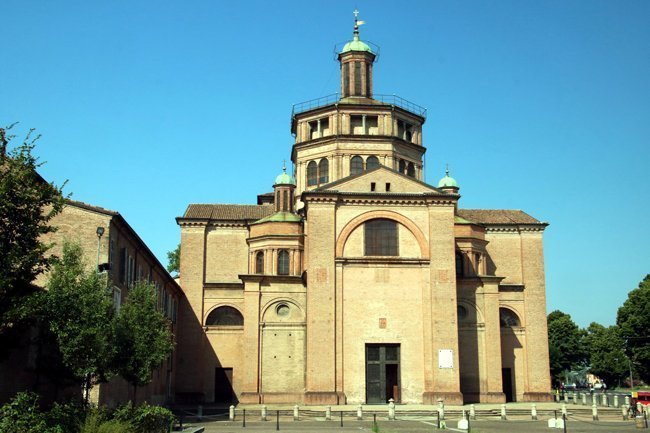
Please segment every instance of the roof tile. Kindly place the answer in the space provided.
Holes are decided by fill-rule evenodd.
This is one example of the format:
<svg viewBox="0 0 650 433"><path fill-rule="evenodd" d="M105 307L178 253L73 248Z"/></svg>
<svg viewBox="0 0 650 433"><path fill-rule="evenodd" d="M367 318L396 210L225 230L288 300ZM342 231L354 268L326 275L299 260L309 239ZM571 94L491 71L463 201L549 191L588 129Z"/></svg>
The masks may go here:
<svg viewBox="0 0 650 433"><path fill-rule="evenodd" d="M458 215L463 218L470 221L481 224L543 224L539 221L521 210L491 209L458 209Z"/></svg>
<svg viewBox="0 0 650 433"><path fill-rule="evenodd" d="M190 204L187 209L183 217L189 219L235 220L257 220L270 215L274 212L274 205L247 205L225 204Z"/></svg>

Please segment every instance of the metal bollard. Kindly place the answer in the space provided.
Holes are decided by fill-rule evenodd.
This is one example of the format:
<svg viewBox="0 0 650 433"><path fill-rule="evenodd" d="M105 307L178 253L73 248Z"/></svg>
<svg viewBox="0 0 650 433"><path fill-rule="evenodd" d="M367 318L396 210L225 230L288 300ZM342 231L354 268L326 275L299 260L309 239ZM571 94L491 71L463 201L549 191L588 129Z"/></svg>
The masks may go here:
<svg viewBox="0 0 650 433"><path fill-rule="evenodd" d="M599 419L598 416L598 410L596 405L595 402L592 406L592 418L595 422L596 421Z"/></svg>
<svg viewBox="0 0 650 433"><path fill-rule="evenodd" d="M197 410L197 420L200 421L202 420L203 414L203 407L202 405L198 405Z"/></svg>
<svg viewBox="0 0 650 433"><path fill-rule="evenodd" d="M246 409L243 409L243 410L242 427L245 428L246 426Z"/></svg>
<svg viewBox="0 0 650 433"><path fill-rule="evenodd" d="M388 419L391 420L395 420L395 408L394 399L390 398L392 399L389 399L388 412Z"/></svg>
<svg viewBox="0 0 650 433"><path fill-rule="evenodd" d="M363 420L363 414L362 405L358 405L357 410L357 420Z"/></svg>
<svg viewBox="0 0 650 433"><path fill-rule="evenodd" d="M234 421L235 419L235 406L233 405L232 404L229 408L229 419L230 421Z"/></svg>
<svg viewBox="0 0 650 433"><path fill-rule="evenodd" d="M470 406L470 418L471 420L475 420L476 418L475 406L476 405L472 404Z"/></svg>
<svg viewBox="0 0 650 433"><path fill-rule="evenodd" d="M280 430L279 419L279 410L276 410L276 431L278 431Z"/></svg>
<svg viewBox="0 0 650 433"><path fill-rule="evenodd" d="M294 421L298 421L299 419L299 407L298 405L294 405L293 412L293 417Z"/></svg>
<svg viewBox="0 0 650 433"><path fill-rule="evenodd" d="M615 408L618 408L619 406L619 396L617 393L613 398L613 404Z"/></svg>
<svg viewBox="0 0 650 433"><path fill-rule="evenodd" d="M343 427L343 411L340 411L340 427Z"/></svg>
<svg viewBox="0 0 650 433"><path fill-rule="evenodd" d="M267 406L265 405L263 405L261 409L261 421L267 421Z"/></svg>
<svg viewBox="0 0 650 433"><path fill-rule="evenodd" d="M331 406L326 406L325 417L326 420L331 420Z"/></svg>
<svg viewBox="0 0 650 433"><path fill-rule="evenodd" d="M531 416L532 420L537 420L538 418L537 413L536 404L533 403L531 406Z"/></svg>
<svg viewBox="0 0 650 433"><path fill-rule="evenodd" d="M507 420L506 411L506 406L507 405L503 404L501 406L501 420Z"/></svg>

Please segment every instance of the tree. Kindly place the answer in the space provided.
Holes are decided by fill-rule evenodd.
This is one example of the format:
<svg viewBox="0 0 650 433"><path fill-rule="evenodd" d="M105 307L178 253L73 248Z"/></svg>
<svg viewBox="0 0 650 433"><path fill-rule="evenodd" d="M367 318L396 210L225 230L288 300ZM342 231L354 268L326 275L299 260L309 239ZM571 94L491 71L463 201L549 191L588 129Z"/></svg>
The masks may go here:
<svg viewBox="0 0 650 433"><path fill-rule="evenodd" d="M117 349L115 363L118 369L118 373L134 387L134 400L137 387L148 384L151 380L152 370L158 366L173 350L173 336L170 330L168 319L156 309L156 300L154 286L148 282L139 281L131 288L125 303L122 307L116 319L115 334L115 345Z"/></svg>
<svg viewBox="0 0 650 433"><path fill-rule="evenodd" d="M111 364L115 350L113 342L114 328L114 307L111 293L107 287L104 279L94 271L88 271L83 259L84 255L80 245L64 241L62 259L55 263L47 285L48 291L42 293L36 298L42 312L41 316L45 325L55 338L63 363L83 387L85 397L87 402L90 389L94 383L107 380L114 370Z"/></svg>
<svg viewBox="0 0 650 433"><path fill-rule="evenodd" d="M561 382L561 374L570 370L579 368L587 363L587 354L584 347L583 338L586 333L576 325L568 314L557 310L550 313L547 318L548 326L549 349L551 374L557 384Z"/></svg>
<svg viewBox="0 0 650 433"><path fill-rule="evenodd" d="M622 306L618 309L617 318L617 324L620 328L620 335L622 339L626 341L626 353L630 358L633 365L634 369L643 381L650 383L650 273L640 282L639 287L629 292L627 299Z"/></svg>
<svg viewBox="0 0 650 433"><path fill-rule="evenodd" d="M46 256L49 246L42 241L44 235L56 230L48 224L52 218L62 210L64 203L62 188L45 182L35 170L42 165L32 154L36 142L40 136L33 137L33 129L28 133L22 144L13 149L7 149L14 136L8 136L5 129L0 128L0 340L3 355L8 353L9 340L19 334L21 324L29 315L23 311L26 299L37 290L32 284L35 278L50 267L55 258Z"/></svg>
<svg viewBox="0 0 650 433"><path fill-rule="evenodd" d="M168 272L173 273L180 274L180 244L173 250L168 252L167 253L168 263L167 268Z"/></svg>
<svg viewBox="0 0 650 433"><path fill-rule="evenodd" d="M605 327L597 323L592 322L587 329L587 334L583 339L589 353L590 372L604 380L608 385L620 384L621 380L625 378L628 372L628 359L624 351L624 342L620 336L619 328L616 326Z"/></svg>

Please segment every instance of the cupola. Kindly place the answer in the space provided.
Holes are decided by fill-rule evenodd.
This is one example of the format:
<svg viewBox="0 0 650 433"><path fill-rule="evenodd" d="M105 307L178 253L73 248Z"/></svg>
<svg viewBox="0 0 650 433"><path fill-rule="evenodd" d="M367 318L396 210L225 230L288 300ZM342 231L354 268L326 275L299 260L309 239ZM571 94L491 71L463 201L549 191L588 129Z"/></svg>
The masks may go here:
<svg viewBox="0 0 650 433"><path fill-rule="evenodd" d="M286 173L286 166L283 164L283 172L276 177L274 185L275 203L275 212L293 212L294 191L296 186L296 182L294 177Z"/></svg>
<svg viewBox="0 0 650 433"><path fill-rule="evenodd" d="M458 193L459 189L458 183L453 177L449 176L449 167L446 168L445 176L440 180L438 184L438 188L446 192L454 193Z"/></svg>
<svg viewBox="0 0 650 433"><path fill-rule="evenodd" d="M358 11L354 10L355 20L353 35L353 39L345 44L338 55L341 71L341 98L353 97L372 98L372 68L376 55L368 44L361 40L359 34L359 26L365 22L358 20Z"/></svg>

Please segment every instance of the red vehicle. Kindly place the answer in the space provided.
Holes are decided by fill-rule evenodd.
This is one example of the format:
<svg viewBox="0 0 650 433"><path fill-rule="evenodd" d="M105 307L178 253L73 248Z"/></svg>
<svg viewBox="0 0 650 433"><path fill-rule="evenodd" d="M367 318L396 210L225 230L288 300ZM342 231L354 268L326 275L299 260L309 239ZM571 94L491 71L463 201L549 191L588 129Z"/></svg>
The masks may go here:
<svg viewBox="0 0 650 433"><path fill-rule="evenodd" d="M642 404L642 405L646 406L650 405L650 391L640 391L636 392L632 392L632 402L631 400L632 405L636 405L637 402Z"/></svg>

